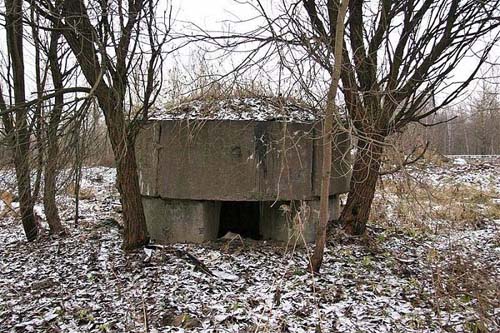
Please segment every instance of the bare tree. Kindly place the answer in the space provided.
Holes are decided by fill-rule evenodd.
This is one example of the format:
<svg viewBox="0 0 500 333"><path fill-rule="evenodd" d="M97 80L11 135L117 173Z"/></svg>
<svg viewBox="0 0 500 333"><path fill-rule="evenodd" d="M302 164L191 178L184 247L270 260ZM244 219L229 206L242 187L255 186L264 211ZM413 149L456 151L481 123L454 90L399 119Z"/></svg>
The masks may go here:
<svg viewBox="0 0 500 333"><path fill-rule="evenodd" d="M432 150L440 154L449 155L487 155L500 153L500 135L498 129L500 125L500 102L497 83L481 77L468 98L451 106L444 108L424 119L425 123L434 123L438 125L430 127L413 124L410 132L406 131L402 138L403 142L416 142L412 136L420 136L424 141L428 141Z"/></svg>
<svg viewBox="0 0 500 333"><path fill-rule="evenodd" d="M56 177L61 158L59 146L59 132L61 125L64 120L70 123L75 121L69 109L78 106L78 102L68 103L70 108L66 107L66 115L62 117L65 107L64 98L65 80L75 72L73 62L69 59L67 47L63 47L60 42L61 34L56 30L47 31L47 28L52 28L49 21L40 18L34 6L35 0L30 0L30 16L25 18L26 25L30 26L32 31L31 42L34 53L34 65L37 101L33 110L31 123L36 141L31 152L35 159L36 175L32 199L37 200L41 185L43 182L43 198L44 210L50 233L55 234L64 234L66 230L64 229L60 219L56 202L56 194L57 190ZM44 98L50 90L57 93L51 98Z"/></svg>
<svg viewBox="0 0 500 333"><path fill-rule="evenodd" d="M44 149L43 140L43 95L47 76L47 72L46 68L41 68L48 66L43 66L40 47L41 41L40 35L41 35L38 25L39 25L39 17L35 12L34 8L31 5L29 19L31 23L31 33L32 43L34 50L34 64L36 91L37 97L39 101L36 105L31 122L32 131L36 139L32 150L36 150L36 161L35 163L36 175L33 188L33 202L36 202L39 196L42 181Z"/></svg>
<svg viewBox="0 0 500 333"><path fill-rule="evenodd" d="M344 41L344 59L342 75L342 87L347 108L358 139L358 149L353 167L351 186L347 201L340 218L350 233L357 234L364 233L377 183L385 140L392 133L403 130L407 124L419 121L453 101L474 78L498 37L498 1L483 2L454 0L437 2L428 0L416 1L407 0L395 1L380 1L376 7L367 6L364 0L350 1L347 37ZM303 0L311 26L320 43L331 41L332 27L335 22L334 7L313 0ZM466 79L455 86L447 85L447 79L475 43L485 36L491 38L478 53L479 59ZM441 90L445 85L448 89L446 99L429 110L422 112L435 91ZM375 7L375 16L369 13Z"/></svg>
<svg viewBox="0 0 500 333"><path fill-rule="evenodd" d="M91 88L91 95L95 96L104 115L117 166L117 181L122 201L124 221L124 249L132 249L147 242L148 238L140 191L135 154L135 140L141 120L147 119L151 105L155 102L162 82L161 75L162 48L166 41L169 27L158 24L157 19L158 0L133 0L126 2L119 1L43 0L38 3L41 14L55 23L69 45L78 63L83 74Z"/></svg>
<svg viewBox="0 0 500 333"><path fill-rule="evenodd" d="M13 104L11 96L15 91L15 85L19 83L13 80L11 55L8 51L7 73L1 73L8 88L7 95L0 95L0 105L3 123L7 136L8 145L15 156L17 147L16 118L12 117L20 110L24 110L25 116L28 146L23 153L27 175L31 175L32 171L36 170L33 190L30 194L32 205L37 199L43 183L43 199L46 217L51 234L61 234L64 230L59 217L55 200L56 190L56 173L62 157L59 150L58 136L62 134L58 130L64 120L67 126L74 122L73 115L69 112L63 117L63 109L66 104L71 105L66 111L79 105L78 99L64 104L65 93L88 92L89 88L79 87L66 88L63 83L63 78L70 76L74 71L74 66L68 58L68 52L59 52L58 45L60 33L51 29L47 22L41 21L33 5L35 0L17 3L25 14L17 21L24 30L21 41L29 45L34 54L34 69L24 74L28 76L34 74L35 82L34 91L35 99L27 100L20 104ZM26 33L27 28L31 28L31 34ZM16 159L13 164L18 169ZM9 98L9 106L5 101ZM18 192L24 192L29 191L26 189ZM46 125L46 118L50 119ZM25 91L31 88L25 87ZM29 182L31 189L31 178Z"/></svg>
<svg viewBox="0 0 500 333"><path fill-rule="evenodd" d="M23 0L5 0L5 25L7 40L7 49L11 67L12 79L10 82L10 72L6 76L9 87L12 87L14 98L14 105L9 107L6 102L0 87L0 110L4 127L9 141L9 145L13 151L13 155L20 206L20 212L24 230L28 241L32 241L37 238L38 228L33 211L33 203L31 189L30 166L29 160L30 146L30 130L28 124L28 114L29 108L26 104L24 59L23 44Z"/></svg>
<svg viewBox="0 0 500 333"><path fill-rule="evenodd" d="M443 1L423 0L372 1L352 0L349 4L345 37L343 41L343 56L340 88L346 105L347 116L352 126L352 132L357 138L356 155L354 161L350 192L340 218L349 233L356 234L364 233L376 187L387 136L404 130L411 122L419 122L449 104L458 97L475 77L498 39L500 1L452 0ZM281 12L273 18L259 6L261 14L268 22L267 26L253 31L249 37L263 45L272 40L303 54L298 56L292 52L293 60L291 64L298 73L304 74L302 60L310 60L331 74L339 4L338 0L313 0L289 1L281 0ZM473 55L477 58L467 66L468 72L460 71L467 76L459 83L451 79L453 72L467 55ZM429 100L440 93L445 97L428 109ZM312 73L319 77L318 72Z"/></svg>

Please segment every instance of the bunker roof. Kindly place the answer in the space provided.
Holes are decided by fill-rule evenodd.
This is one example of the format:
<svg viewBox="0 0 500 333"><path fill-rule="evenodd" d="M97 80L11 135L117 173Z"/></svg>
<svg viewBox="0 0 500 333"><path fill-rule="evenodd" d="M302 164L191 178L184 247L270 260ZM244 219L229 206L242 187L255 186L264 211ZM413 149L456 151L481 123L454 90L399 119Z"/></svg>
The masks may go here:
<svg viewBox="0 0 500 333"><path fill-rule="evenodd" d="M312 108L304 104L283 98L259 97L231 97L233 98L215 99L198 99L183 103L175 107L168 109L159 109L149 118L152 120L236 120L275 121L305 123L310 123L320 119L319 114L319 110Z"/></svg>

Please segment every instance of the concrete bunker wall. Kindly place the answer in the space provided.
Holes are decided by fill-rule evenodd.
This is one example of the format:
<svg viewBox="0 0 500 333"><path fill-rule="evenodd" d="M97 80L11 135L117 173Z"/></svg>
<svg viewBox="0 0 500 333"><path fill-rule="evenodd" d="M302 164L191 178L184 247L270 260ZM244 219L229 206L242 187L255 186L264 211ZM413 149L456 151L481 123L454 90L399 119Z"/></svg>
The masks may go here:
<svg viewBox="0 0 500 333"><path fill-rule="evenodd" d="M313 242L315 237L316 225L319 220L319 201L283 201L279 202L261 201L257 202L243 201L238 203L248 206L249 204L257 206L256 217L255 212L245 218L253 217L255 225L249 225L250 220L246 220L242 229L241 224L237 226L224 226L223 211L223 206L229 202L219 201L177 200L154 197L143 197L143 201L149 233L154 241L165 242L186 242L199 243L214 240L229 231L240 234L244 237L249 237L255 239L299 242ZM333 219L338 217L339 201L337 196L331 196L330 201L330 215ZM236 205L238 202L230 202Z"/></svg>
<svg viewBox="0 0 500 333"><path fill-rule="evenodd" d="M216 239L227 224L235 222L225 221L228 208L241 209L246 205L251 208L246 212L258 217L252 238L271 239L286 241L299 235L309 242L314 240L315 228L318 217L321 165L321 128L317 125L305 123L290 123L274 121L261 122L255 121L206 121L169 120L148 123L139 134L136 148L141 188L149 233L153 239L166 242L201 242ZM345 133L335 136L331 185L331 219L338 215L338 194L348 191L350 172L350 165L347 152L350 144L349 136ZM298 211L302 214L301 222L291 220L289 216L295 216ZM291 214L286 214L282 205L292 207Z"/></svg>

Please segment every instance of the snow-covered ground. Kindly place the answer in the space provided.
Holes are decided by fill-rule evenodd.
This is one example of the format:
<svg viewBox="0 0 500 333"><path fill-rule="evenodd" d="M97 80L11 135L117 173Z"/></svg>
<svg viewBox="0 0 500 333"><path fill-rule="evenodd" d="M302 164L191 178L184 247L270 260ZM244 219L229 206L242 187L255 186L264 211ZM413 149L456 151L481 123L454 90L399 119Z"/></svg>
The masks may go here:
<svg viewBox="0 0 500 333"><path fill-rule="evenodd" d="M111 222L119 219L120 204L114 187L114 169L92 168L85 170L79 225L75 228L72 197L63 193L59 197L61 214L71 235L64 238L44 236L34 243L25 242L20 224L11 213L5 213L0 220L0 331L5 332L449 332L494 332L500 330L499 286L500 276L500 219L485 216L481 222L435 234L420 232L416 229L398 228L395 221L373 224L368 236L361 239L348 238L337 229L327 249L321 275L313 276L307 272L307 258L310 250L266 242L235 239L200 245L184 244L148 248L127 254L120 249L120 227ZM436 185L466 182L489 195L488 200L499 200L500 158L493 157L487 161L461 157L444 165L412 170L409 174ZM389 211L397 195L386 193L391 199L385 205ZM377 209L384 208L383 196L378 196ZM41 204L36 208L43 215ZM1 202L0 211L6 209Z"/></svg>

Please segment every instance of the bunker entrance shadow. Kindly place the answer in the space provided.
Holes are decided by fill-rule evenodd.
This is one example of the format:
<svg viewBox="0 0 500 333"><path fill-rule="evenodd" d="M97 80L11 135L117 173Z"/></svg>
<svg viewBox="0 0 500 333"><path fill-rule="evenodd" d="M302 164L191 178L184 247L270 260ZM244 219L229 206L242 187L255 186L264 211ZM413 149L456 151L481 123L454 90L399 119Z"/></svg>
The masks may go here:
<svg viewBox="0 0 500 333"><path fill-rule="evenodd" d="M222 237L228 232L240 234L244 238L249 238L257 240L262 239L259 229L260 219L260 202L236 201L225 201L221 202L220 219L218 234L218 237Z"/></svg>

